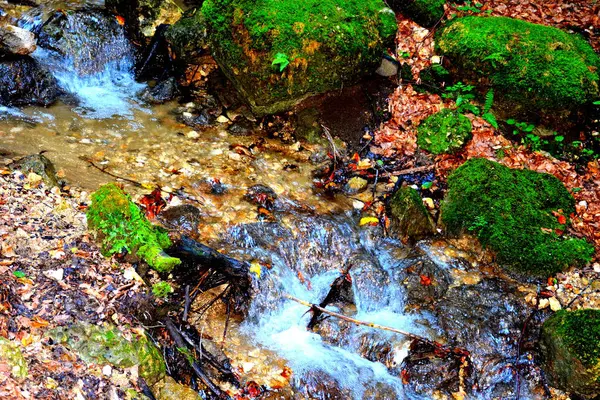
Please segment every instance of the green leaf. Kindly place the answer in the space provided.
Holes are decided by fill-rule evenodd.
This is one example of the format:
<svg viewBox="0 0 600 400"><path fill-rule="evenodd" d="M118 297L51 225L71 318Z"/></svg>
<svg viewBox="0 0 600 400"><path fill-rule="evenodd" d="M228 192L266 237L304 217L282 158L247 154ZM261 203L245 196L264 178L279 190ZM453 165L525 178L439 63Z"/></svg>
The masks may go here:
<svg viewBox="0 0 600 400"><path fill-rule="evenodd" d="M433 186L433 182L425 182L422 184L422 188L425 189L429 189Z"/></svg>
<svg viewBox="0 0 600 400"><path fill-rule="evenodd" d="M272 63L272 66L279 66L279 72L281 72L288 66L290 62L288 57L286 54L282 53L277 53Z"/></svg>
<svg viewBox="0 0 600 400"><path fill-rule="evenodd" d="M559 136L561 135L557 136L553 139L557 142L561 142L564 141L564 136Z"/></svg>
<svg viewBox="0 0 600 400"><path fill-rule="evenodd" d="M25 278L26 276L27 275L23 272L19 270L15 271L14 270L13 275L17 278Z"/></svg>
<svg viewBox="0 0 600 400"><path fill-rule="evenodd" d="M531 132L535 129L535 125L531 124L530 124L523 130L526 132Z"/></svg>
<svg viewBox="0 0 600 400"><path fill-rule="evenodd" d="M491 113L488 112L484 114L483 113L482 118L489 123L496 129L498 129L498 124L495 116Z"/></svg>
<svg viewBox="0 0 600 400"><path fill-rule="evenodd" d="M516 120L514 119L510 119L506 120L506 123L509 125L514 125L516 124Z"/></svg>
<svg viewBox="0 0 600 400"><path fill-rule="evenodd" d="M595 101L591 104L596 105L600 105L600 100L596 101Z"/></svg>

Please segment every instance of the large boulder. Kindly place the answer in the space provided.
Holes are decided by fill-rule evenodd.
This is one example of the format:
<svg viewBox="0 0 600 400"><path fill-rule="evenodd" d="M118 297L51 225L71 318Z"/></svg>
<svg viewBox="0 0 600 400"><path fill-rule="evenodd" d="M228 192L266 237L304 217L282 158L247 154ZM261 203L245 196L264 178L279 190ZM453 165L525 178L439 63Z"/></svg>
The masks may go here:
<svg viewBox="0 0 600 400"><path fill-rule="evenodd" d="M202 13L200 9L190 9L174 24L166 30L165 37L176 56L176 61L186 64L195 64L202 55L209 53L207 27Z"/></svg>
<svg viewBox="0 0 600 400"><path fill-rule="evenodd" d="M266 115L286 110L307 96L341 88L376 70L386 46L393 44L397 26L394 13L380 0L314 0L294 1L272 0L206 0L201 10L202 15L197 17L198 23L205 23L213 56L225 74L257 115Z"/></svg>
<svg viewBox="0 0 600 400"><path fill-rule="evenodd" d="M448 179L448 192L441 208L441 220L450 234L468 233L475 234L484 245L497 252L498 261L518 272L531 275L548 276L573 265L583 265L591 260L594 250L593 246L583 239L577 239L563 233L567 228L569 223L568 216L575 211L574 199L561 182L554 176L529 170L512 169L487 159L478 158L469 160L450 175Z"/></svg>
<svg viewBox="0 0 600 400"><path fill-rule="evenodd" d="M435 33L436 51L450 60L461 79L477 85L490 86L495 90L496 98L510 104L513 112L526 112L535 113L540 111L573 110L597 100L600 95L598 70L600 59L589 44L580 37L555 28L504 17L468 16L451 20Z"/></svg>
<svg viewBox="0 0 600 400"><path fill-rule="evenodd" d="M600 395L600 310L594 309L583 309L575 311L560 310L546 321L542 326L540 348L545 359L544 368L552 384L562 389L577 395L585 399L593 399Z"/></svg>
<svg viewBox="0 0 600 400"><path fill-rule="evenodd" d="M27 56L8 56L4 58L0 58L0 105L16 106L35 105L49 106L54 102L61 93L55 78L44 69L33 59Z"/></svg>
<svg viewBox="0 0 600 400"><path fill-rule="evenodd" d="M171 25L178 21L182 14L180 7L173 0L105 0L105 7L125 19L128 32L133 39L139 42L151 38L159 25L164 24Z"/></svg>
<svg viewBox="0 0 600 400"><path fill-rule="evenodd" d="M27 30L11 25L0 26L0 53L23 55L27 55L36 50L36 39L34 34Z"/></svg>

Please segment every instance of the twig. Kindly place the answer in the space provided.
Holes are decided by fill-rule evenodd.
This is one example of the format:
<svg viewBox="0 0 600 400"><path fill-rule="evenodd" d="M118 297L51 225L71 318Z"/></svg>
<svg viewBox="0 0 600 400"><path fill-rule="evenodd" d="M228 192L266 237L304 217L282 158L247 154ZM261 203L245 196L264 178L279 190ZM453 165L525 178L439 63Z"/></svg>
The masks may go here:
<svg viewBox="0 0 600 400"><path fill-rule="evenodd" d="M366 326L372 328L397 333L412 339L429 345L437 349L463 356L467 356L471 353L465 349L455 348L450 348L432 340L415 334L394 328L373 323L359 320L328 310L315 304L310 303L287 294L283 296L288 299L320 312L343 320L358 325Z"/></svg>
<svg viewBox="0 0 600 400"><path fill-rule="evenodd" d="M435 168L435 165L432 164L432 165L417 167L402 170L398 171L394 171L389 174L394 175L396 176L410 174L414 173L427 171L431 170Z"/></svg>
<svg viewBox="0 0 600 400"><path fill-rule="evenodd" d="M337 165L337 160L338 154L337 149L335 145L335 143L332 137L329 129L325 125L321 124L322 127L327 139L332 147L334 159L334 165Z"/></svg>
<svg viewBox="0 0 600 400"><path fill-rule="evenodd" d="M183 322L186 322L187 320L188 313L190 304L190 286L188 285L186 285L185 290L185 301L184 305Z"/></svg>

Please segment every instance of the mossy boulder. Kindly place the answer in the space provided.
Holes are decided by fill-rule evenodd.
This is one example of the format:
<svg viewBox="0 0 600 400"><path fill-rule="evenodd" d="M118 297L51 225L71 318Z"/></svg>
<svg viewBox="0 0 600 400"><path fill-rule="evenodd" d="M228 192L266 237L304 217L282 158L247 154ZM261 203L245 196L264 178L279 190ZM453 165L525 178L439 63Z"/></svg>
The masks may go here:
<svg viewBox="0 0 600 400"><path fill-rule="evenodd" d="M436 51L450 60L463 80L471 83L490 86L495 90L496 98L532 112L558 110L573 110L580 106L597 100L599 96L599 81L598 70L600 59L591 46L577 35L568 33L556 28L535 24L520 20L502 17L467 16L449 21L436 34L435 39Z"/></svg>
<svg viewBox="0 0 600 400"><path fill-rule="evenodd" d="M105 7L120 16L124 17L127 29L132 38L137 41L151 38L154 34L158 26L162 24L173 24L181 18L183 12L179 6L172 0L105 0Z"/></svg>
<svg viewBox="0 0 600 400"><path fill-rule="evenodd" d="M213 56L225 74L257 115L271 114L288 109L307 96L347 86L376 70L385 49L393 44L397 27L395 16L382 0L309 0L299 1L277 0L205 0L201 10L207 27L209 43Z"/></svg>
<svg viewBox="0 0 600 400"><path fill-rule="evenodd" d="M74 352L87 363L106 364L121 368L128 368L138 365L140 376L144 378L149 385L153 385L165 377L166 367L162 356L157 347L142 334L129 340L119 331L115 327L93 325L84 323L71 326L55 328L49 332L49 336L55 341L64 345Z"/></svg>
<svg viewBox="0 0 600 400"><path fill-rule="evenodd" d="M0 365L5 364L7 365L13 378L20 380L22 380L26 378L28 374L28 368L27 363L18 344L10 341L0 336Z"/></svg>
<svg viewBox="0 0 600 400"><path fill-rule="evenodd" d="M581 309L583 310L569 311L561 310L545 321L542 327L540 346L544 359L544 369L552 384L562 389L586 399L593 399L600 395L600 310L594 309Z"/></svg>
<svg viewBox="0 0 600 400"><path fill-rule="evenodd" d="M455 110L448 109L444 109L426 118L419 126L418 131L417 142L420 147L434 154L453 153L461 149L467 141L471 138L472 127L470 119Z"/></svg>
<svg viewBox="0 0 600 400"><path fill-rule="evenodd" d="M471 233L477 236L483 245L495 251L499 262L523 274L538 276L548 276L573 265L582 265L590 261L594 252L593 246L584 240L573 238L563 234L567 227L569 215L574 212L574 199L561 182L554 176L529 170L511 169L498 163L484 159L470 159L448 177L448 191L441 207L441 218L449 234Z"/></svg>
<svg viewBox="0 0 600 400"><path fill-rule="evenodd" d="M397 190L389 201L390 229L392 233L400 237L415 240L420 240L432 235L435 233L435 225L431 216L423 204L422 198L414 188L404 186Z"/></svg>
<svg viewBox="0 0 600 400"><path fill-rule="evenodd" d="M166 30L165 37L176 56L175 60L184 64L193 64L199 61L198 58L209 51L208 43L206 22L200 9L190 9L184 13L180 19Z"/></svg>
<svg viewBox="0 0 600 400"><path fill-rule="evenodd" d="M388 2L393 10L400 12L413 20L417 23L425 27L432 27L441 20L445 13L444 6L446 2L445 0L389 0Z"/></svg>
<svg viewBox="0 0 600 400"><path fill-rule="evenodd" d="M151 224L137 206L123 190L111 182L103 186L92 194L92 202L87 211L88 228L100 234L103 252L107 256L125 251L134 254L145 261L149 266L160 272L168 272L181 263L179 259L167 255L164 250L172 245L166 231Z"/></svg>

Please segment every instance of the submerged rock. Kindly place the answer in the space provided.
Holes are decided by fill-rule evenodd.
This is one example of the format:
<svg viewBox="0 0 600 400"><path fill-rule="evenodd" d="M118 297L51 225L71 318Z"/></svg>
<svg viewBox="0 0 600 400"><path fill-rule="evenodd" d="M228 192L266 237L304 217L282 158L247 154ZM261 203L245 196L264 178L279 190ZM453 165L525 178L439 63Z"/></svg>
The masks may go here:
<svg viewBox="0 0 600 400"><path fill-rule="evenodd" d="M59 186L59 183L56 174L55 168L52 162L42 154L36 154L32 155L26 156L16 161L13 165L13 167L20 170L25 174L31 173L32 172L42 177L42 179L46 185L53 187L54 186Z"/></svg>
<svg viewBox="0 0 600 400"><path fill-rule="evenodd" d="M70 327L59 327L50 331L49 336L57 342L63 344L76 353L80 358L89 363L104 364L110 364L115 367L128 368L139 365L139 374L151 386L165 377L166 367L160 351L143 334L130 340L126 339L120 331L110 327L102 327L85 323L81 323Z"/></svg>
<svg viewBox="0 0 600 400"><path fill-rule="evenodd" d="M435 225L431 216L423 204L421 197L416 190L407 186L399 188L392 197L389 204L390 218L390 228L392 233L400 237L409 238L415 240L419 240L435 234Z"/></svg>
<svg viewBox="0 0 600 400"><path fill-rule="evenodd" d="M36 39L34 34L27 30L11 25L6 25L4 26L0 26L0 53L5 53L21 55L27 55L36 50Z"/></svg>
<svg viewBox="0 0 600 400"><path fill-rule="evenodd" d="M221 68L256 114L260 116L286 110L307 96L339 88L375 71L386 47L392 45L397 28L394 13L380 0L369 0L365 1L311 0L296 2L233 0L222 1L206 0L197 19L197 24L207 24L208 41L215 59ZM202 37L199 46L205 46Z"/></svg>
<svg viewBox="0 0 600 400"><path fill-rule="evenodd" d="M197 207L187 204L167 208L158 215L158 219L168 228L171 229L182 230L186 232L197 232L200 223L202 219L202 213Z"/></svg>
<svg viewBox="0 0 600 400"><path fill-rule="evenodd" d="M124 251L132 253L142 259L151 267L160 272L170 272L175 266L180 264L181 260L167 255L164 250L172 244L166 232L160 228L152 225L137 206L123 190L111 182L103 186L92 194L92 202L86 213L89 228L97 233L102 242L102 250L105 255L119 254Z"/></svg>
<svg viewBox="0 0 600 400"><path fill-rule="evenodd" d="M472 126L470 120L464 115L454 110L448 109L444 109L427 118L418 126L418 133L417 142L420 147L434 154L454 153L461 149L471 137Z"/></svg>
<svg viewBox="0 0 600 400"><path fill-rule="evenodd" d="M155 86L151 88L147 88L141 95L141 99L146 102L153 104L161 104L173 99L174 99L178 92L177 80L172 77L159 82Z"/></svg>
<svg viewBox="0 0 600 400"><path fill-rule="evenodd" d="M484 159L470 159L448 177L448 192L441 206L441 218L449 234L471 233L476 234L483 245L497 252L498 261L518 272L531 275L548 276L573 265L582 265L591 260L594 250L593 246L583 239L574 238L562 233L568 227L568 216L575 211L574 199L562 183L554 176L529 170L511 169L498 163Z"/></svg>
<svg viewBox="0 0 600 400"><path fill-rule="evenodd" d="M596 100L600 97L598 69L600 65L600 57L594 52L593 48L580 37L555 28L531 23L522 20L500 17L468 16L451 20L435 33L435 43L437 52L446 57L454 64L462 79L477 85L485 78L486 85L490 85L495 90L496 98L509 102L513 111L516 104L526 111L533 113L543 110L572 110Z"/></svg>
<svg viewBox="0 0 600 400"><path fill-rule="evenodd" d="M249 202L265 208L268 210L272 209L277 198L277 195L274 190L267 186L260 184L253 186L249 188L244 196L244 199Z"/></svg>
<svg viewBox="0 0 600 400"><path fill-rule="evenodd" d="M162 24L173 24L178 21L182 14L182 11L174 1L170 0L106 0L105 3L106 8L125 18L125 22L128 31L132 38L137 41L151 38L154 34L158 26Z"/></svg>
<svg viewBox="0 0 600 400"><path fill-rule="evenodd" d="M39 65L35 60L27 56L8 56L10 57L0 58L0 105L17 106L34 105L49 106L56 100L61 93L56 79Z"/></svg>
<svg viewBox="0 0 600 400"><path fill-rule="evenodd" d="M552 384L560 388L585 399L593 399L600 395L600 310L592 309L581 309L583 310L570 311L560 310L544 323L542 329L540 347L545 360L544 368Z"/></svg>

